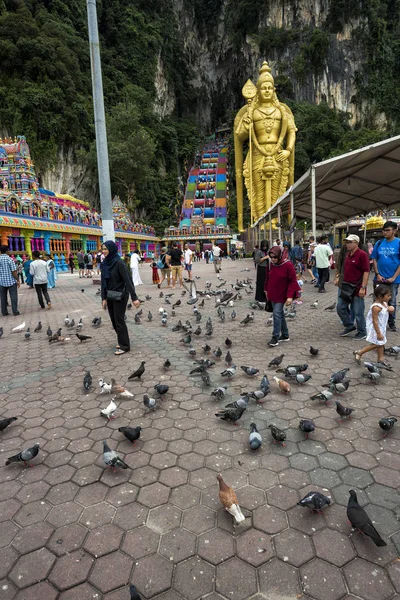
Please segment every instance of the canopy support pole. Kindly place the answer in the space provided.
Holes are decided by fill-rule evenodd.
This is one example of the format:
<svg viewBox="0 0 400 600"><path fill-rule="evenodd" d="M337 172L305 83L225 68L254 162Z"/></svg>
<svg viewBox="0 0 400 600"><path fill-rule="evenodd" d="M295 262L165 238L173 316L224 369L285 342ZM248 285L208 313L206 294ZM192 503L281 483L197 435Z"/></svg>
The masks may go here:
<svg viewBox="0 0 400 600"><path fill-rule="evenodd" d="M269 241L270 247L271 247L273 243L272 236L272 223L271 214L269 214Z"/></svg>
<svg viewBox="0 0 400 600"><path fill-rule="evenodd" d="M364 218L364 224L363 237L363 241L365 247L366 241L366 226L367 216L365 213Z"/></svg>
<svg viewBox="0 0 400 600"><path fill-rule="evenodd" d="M315 167L311 166L311 191L312 225L312 232L315 239L316 237L316 195L315 172Z"/></svg>
<svg viewBox="0 0 400 600"><path fill-rule="evenodd" d="M290 194L290 219L292 220L294 217L294 195L292 191ZM291 240L290 240L292 248L294 246L295 236L295 231L291 232Z"/></svg>
<svg viewBox="0 0 400 600"><path fill-rule="evenodd" d="M278 227L278 235L280 240L282 241L282 229L281 224L282 212L281 207L279 204L277 208Z"/></svg>

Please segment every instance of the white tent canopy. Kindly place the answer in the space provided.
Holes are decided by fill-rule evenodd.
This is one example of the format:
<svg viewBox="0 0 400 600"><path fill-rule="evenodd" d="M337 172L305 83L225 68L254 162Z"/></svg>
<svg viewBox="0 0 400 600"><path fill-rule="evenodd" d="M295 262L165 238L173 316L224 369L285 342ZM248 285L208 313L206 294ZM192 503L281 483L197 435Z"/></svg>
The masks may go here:
<svg viewBox="0 0 400 600"><path fill-rule="evenodd" d="M331 224L359 215L379 210L386 210L400 205L400 135L369 146L312 165L304 175L280 197L277 201L253 226L257 227L271 217L277 215L280 221L281 210L289 210L291 215L295 214L298 220L311 219L313 233L316 234L316 223Z"/></svg>

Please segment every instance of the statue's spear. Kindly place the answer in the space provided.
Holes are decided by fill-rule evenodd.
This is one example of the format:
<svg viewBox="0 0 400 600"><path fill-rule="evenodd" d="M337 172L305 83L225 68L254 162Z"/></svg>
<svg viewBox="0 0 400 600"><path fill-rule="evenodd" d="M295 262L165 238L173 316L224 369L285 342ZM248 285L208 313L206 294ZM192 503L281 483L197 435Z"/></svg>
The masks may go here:
<svg viewBox="0 0 400 600"><path fill-rule="evenodd" d="M250 118L249 129L249 158L248 162L249 168L250 190L250 196L251 224L252 226L254 221L253 216L253 205L254 201L253 194L252 166L253 163L252 158L252 139L253 117L253 109L252 104L253 100L256 95L257 89L253 82L249 78L242 89L242 93L243 97L247 100L248 106L248 117Z"/></svg>

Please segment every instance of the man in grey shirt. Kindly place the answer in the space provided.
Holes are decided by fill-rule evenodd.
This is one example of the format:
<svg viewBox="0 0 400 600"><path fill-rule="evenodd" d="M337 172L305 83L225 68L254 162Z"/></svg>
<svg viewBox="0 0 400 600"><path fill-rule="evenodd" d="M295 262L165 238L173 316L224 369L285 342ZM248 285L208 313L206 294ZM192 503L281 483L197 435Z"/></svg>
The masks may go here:
<svg viewBox="0 0 400 600"><path fill-rule="evenodd" d="M33 277L33 282L37 295L39 303L42 309L45 309L44 300L46 300L48 310L51 309L51 301L47 290L48 274L50 270L47 264L44 260L40 259L40 251L33 251L32 253L33 261L30 265L30 273Z"/></svg>

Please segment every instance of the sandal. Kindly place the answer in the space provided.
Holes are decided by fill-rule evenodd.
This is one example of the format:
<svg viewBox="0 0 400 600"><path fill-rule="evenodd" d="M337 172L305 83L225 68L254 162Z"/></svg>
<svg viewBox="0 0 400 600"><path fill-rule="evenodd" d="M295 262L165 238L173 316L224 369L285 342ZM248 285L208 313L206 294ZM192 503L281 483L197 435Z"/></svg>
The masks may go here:
<svg viewBox="0 0 400 600"><path fill-rule="evenodd" d="M118 356L126 353L124 352L126 351L119 349L115 351L115 355Z"/></svg>
<svg viewBox="0 0 400 600"><path fill-rule="evenodd" d="M353 354L355 358L356 363L359 365L361 365L361 358L362 354L361 356L358 351L354 350L356 351L353 351Z"/></svg>

